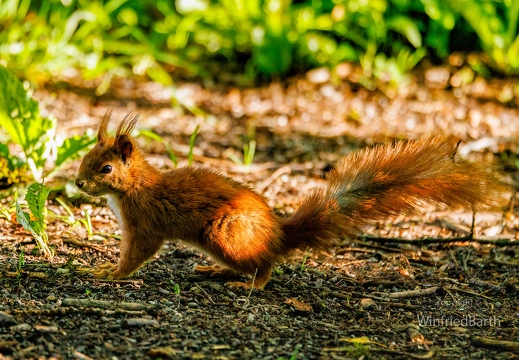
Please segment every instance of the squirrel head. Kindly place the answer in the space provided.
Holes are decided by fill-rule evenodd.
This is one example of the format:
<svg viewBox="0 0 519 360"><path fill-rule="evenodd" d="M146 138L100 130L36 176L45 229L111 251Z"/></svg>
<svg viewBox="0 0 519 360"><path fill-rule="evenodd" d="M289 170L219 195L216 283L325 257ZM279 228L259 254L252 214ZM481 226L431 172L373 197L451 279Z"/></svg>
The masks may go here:
<svg viewBox="0 0 519 360"><path fill-rule="evenodd" d="M99 196L109 194L118 194L126 190L131 186L131 175L132 165L140 159L140 153L131 135L131 134L140 115L131 112L127 114L119 125L117 130L115 136L109 136L107 131L112 112L110 109L105 115L98 129L97 142L96 146L85 156L81 164L75 183L79 190L91 196Z"/></svg>

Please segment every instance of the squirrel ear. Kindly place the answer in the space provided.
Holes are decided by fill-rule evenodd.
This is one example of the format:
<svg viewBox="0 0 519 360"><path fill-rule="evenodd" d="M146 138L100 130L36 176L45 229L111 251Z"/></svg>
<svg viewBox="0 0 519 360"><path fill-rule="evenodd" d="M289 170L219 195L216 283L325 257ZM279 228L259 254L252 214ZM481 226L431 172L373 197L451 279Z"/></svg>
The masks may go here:
<svg viewBox="0 0 519 360"><path fill-rule="evenodd" d="M131 140L128 135L124 134L121 134L116 137L115 142L115 148L120 151L121 156L122 160L126 165L133 152L133 144Z"/></svg>
<svg viewBox="0 0 519 360"><path fill-rule="evenodd" d="M99 126L98 131L97 140L98 138L98 144L103 145L104 145L108 136L107 132L108 126L113 110L111 109L106 112Z"/></svg>

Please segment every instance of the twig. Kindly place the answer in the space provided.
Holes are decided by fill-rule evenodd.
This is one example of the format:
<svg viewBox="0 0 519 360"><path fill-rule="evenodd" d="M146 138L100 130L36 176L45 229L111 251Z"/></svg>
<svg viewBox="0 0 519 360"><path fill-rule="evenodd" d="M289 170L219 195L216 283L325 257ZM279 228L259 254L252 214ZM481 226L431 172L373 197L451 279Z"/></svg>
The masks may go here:
<svg viewBox="0 0 519 360"><path fill-rule="evenodd" d="M285 173L290 174L292 170L290 166L287 165L280 168L274 172L271 176L261 183L256 187L259 191L263 191L266 188L277 178Z"/></svg>
<svg viewBox="0 0 519 360"><path fill-rule="evenodd" d="M105 309L121 309L134 311L145 310L154 310L158 307L149 305L143 303L131 302L116 302L105 300L83 299L66 298L62 300L62 306L79 307L89 307Z"/></svg>
<svg viewBox="0 0 519 360"><path fill-rule="evenodd" d="M483 238L475 238L469 235L459 237L443 238L429 238L415 239L393 238L387 238L368 235L364 235L360 238L367 240L379 243L398 243L418 245L439 244L458 242L474 242L482 244L488 244L498 246L519 246L519 241L515 240L515 238L499 238L495 239Z"/></svg>
<svg viewBox="0 0 519 360"><path fill-rule="evenodd" d="M493 301L495 300L487 296L473 292L468 290L464 290L456 287L449 287L445 289L448 289L455 290L455 291L479 297L484 298L491 301Z"/></svg>
<svg viewBox="0 0 519 360"><path fill-rule="evenodd" d="M449 252L449 254L451 258L454 263L456 268L459 268L459 265L453 253L452 249L450 249Z"/></svg>
<svg viewBox="0 0 519 360"><path fill-rule="evenodd" d="M257 274L258 269L257 267L255 273L251 281L250 289L248 295L245 299L241 298L237 299L235 304L236 304L240 301L243 301L243 305L241 306L236 306L241 309L244 310L248 309L248 304L250 303L250 299L252 292L254 288L254 285Z"/></svg>
<svg viewBox="0 0 519 360"><path fill-rule="evenodd" d="M393 248L385 246L372 244L367 242L361 241L357 239L356 241L355 239L355 243L361 245L371 248L380 250L384 250L390 252L394 252L401 253L404 251L401 249Z"/></svg>
<svg viewBox="0 0 519 360"><path fill-rule="evenodd" d="M93 278L88 280L103 283L123 284L141 285L145 282L141 279L102 279Z"/></svg>
<svg viewBox="0 0 519 360"><path fill-rule="evenodd" d="M380 303L380 305L388 306L405 309L408 310L415 310L420 308L420 306L403 303L387 301L385 302Z"/></svg>
<svg viewBox="0 0 519 360"><path fill-rule="evenodd" d="M433 359L437 352L437 348L434 348L427 353L423 355L418 355L413 353L405 352L401 352L389 349L381 348L380 349L376 348L377 349L370 349L371 351L376 352L380 352L395 355L401 357L399 358L414 359Z"/></svg>
<svg viewBox="0 0 519 360"><path fill-rule="evenodd" d="M24 315L29 316L31 314L43 316L63 316L72 314L76 314L104 316L122 315L129 316L143 316L149 313L144 310L140 310L134 311L121 309L109 310L97 308L87 308L65 307L55 307L57 308L46 309L32 308L24 309L23 311L18 309L11 311L12 314L17 315Z"/></svg>
<svg viewBox="0 0 519 360"><path fill-rule="evenodd" d="M76 350L75 349L73 353L74 357L75 357L81 360L94 360L94 359Z"/></svg>
<svg viewBox="0 0 519 360"><path fill-rule="evenodd" d="M98 251L105 251L107 250L103 247L99 245L81 241L73 239L62 239L63 243L65 243L72 244L77 246L82 247L92 248Z"/></svg>
<svg viewBox="0 0 519 360"><path fill-rule="evenodd" d="M391 298L400 298L398 299L404 298L417 297L434 294L440 288L438 287L432 287L430 288L417 290L405 291L401 292L391 293L388 296Z"/></svg>
<svg viewBox="0 0 519 360"><path fill-rule="evenodd" d="M508 262L501 259L494 255L493 260L496 264L507 266L510 267L518 267L519 265L519 263Z"/></svg>
<svg viewBox="0 0 519 360"><path fill-rule="evenodd" d="M195 283L195 287L196 285L202 292L205 296L211 303L211 304L215 305L215 303L210 295L197 283Z"/></svg>
<svg viewBox="0 0 519 360"><path fill-rule="evenodd" d="M472 339L473 345L483 347L508 351L519 351L519 342L510 341L496 340L477 336Z"/></svg>

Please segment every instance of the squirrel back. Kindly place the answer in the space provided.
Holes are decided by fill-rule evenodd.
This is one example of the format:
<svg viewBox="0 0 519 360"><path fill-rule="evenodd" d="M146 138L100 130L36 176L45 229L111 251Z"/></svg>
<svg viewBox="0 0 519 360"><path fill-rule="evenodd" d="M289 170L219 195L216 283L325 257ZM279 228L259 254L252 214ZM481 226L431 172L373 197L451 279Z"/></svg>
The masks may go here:
<svg viewBox="0 0 519 360"><path fill-rule="evenodd" d="M476 211L491 211L499 209L506 204L506 186L498 180L486 165L470 162L457 155L457 143L451 138L446 139L438 136L412 141L398 142L394 144L379 145L353 153L340 159L335 167L327 176L327 186L323 189L318 189L304 199L299 209L281 221L281 228L284 234L284 243L287 249L310 247L321 249L329 248L335 238L355 236L365 226L378 220L403 213L410 213L420 211L425 204L447 206L453 209L472 209Z"/></svg>

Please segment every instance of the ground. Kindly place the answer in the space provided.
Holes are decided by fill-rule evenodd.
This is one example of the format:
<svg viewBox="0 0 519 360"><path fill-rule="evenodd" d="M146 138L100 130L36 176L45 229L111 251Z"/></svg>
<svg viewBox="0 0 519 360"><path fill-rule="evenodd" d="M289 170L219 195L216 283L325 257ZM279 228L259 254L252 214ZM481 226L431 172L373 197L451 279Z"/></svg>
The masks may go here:
<svg viewBox="0 0 519 360"><path fill-rule="evenodd" d="M59 118L58 132L68 135L95 128L108 108L113 108L116 118L135 108L143 113L139 128L155 130L178 154L179 167L186 165L190 133L200 124L194 155L196 164L211 166L257 189L280 215L292 212L307 192L324 183L323 177L340 156L373 143L433 134L455 135L464 141L459 149L475 161L497 162L503 169L503 180L509 182L511 203L502 213L476 214L474 232L470 237L472 213L429 208L416 217L403 216L373 225L356 239L346 240L328 254L303 253L279 265L264 290L231 290L225 284L229 279L210 278L193 272L193 266L213 264L209 258L180 243L167 243L160 252L128 281L104 281L93 279L86 270L102 262L117 262L119 230L115 218L101 199L67 199L64 191L51 193L47 230L55 255L50 261L40 256L30 235L5 214L0 219L0 353L7 359L136 359L140 358L277 359L441 358L456 359L511 359L519 357L518 220L514 189L516 144L519 137L519 116L515 79L469 79L462 60L453 57L450 64L415 73L410 83L400 89L368 90L369 84L360 85L357 68L345 64L334 74L322 69L301 76L246 90L225 86L206 88L199 84L179 83L175 94L189 107L195 104L202 113L194 115L180 107L172 110L169 100L171 92L149 82L117 81L109 93L96 98L93 84L56 83L34 93L44 111ZM162 143L141 136L139 142L155 165L166 168L173 166ZM247 136L256 140L256 153L251 167L238 166L228 158L232 153L239 158ZM73 179L79 165L78 160L63 171L57 183ZM85 211L91 213L93 236L84 227ZM64 199L74 214L73 220L56 198Z"/></svg>

